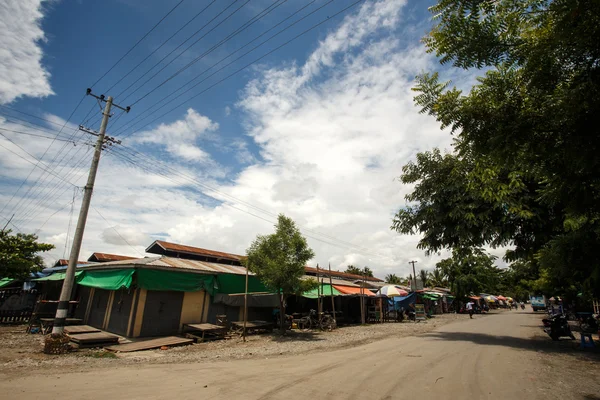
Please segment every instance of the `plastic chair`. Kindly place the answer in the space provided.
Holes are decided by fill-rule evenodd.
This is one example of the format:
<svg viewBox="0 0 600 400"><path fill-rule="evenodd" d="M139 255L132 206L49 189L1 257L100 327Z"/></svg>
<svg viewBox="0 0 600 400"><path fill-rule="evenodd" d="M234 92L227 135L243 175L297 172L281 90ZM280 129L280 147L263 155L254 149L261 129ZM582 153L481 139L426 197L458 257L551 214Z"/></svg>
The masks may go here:
<svg viewBox="0 0 600 400"><path fill-rule="evenodd" d="M582 349L589 348L594 348L596 347L591 333L580 333L581 337L581 343L580 345Z"/></svg>

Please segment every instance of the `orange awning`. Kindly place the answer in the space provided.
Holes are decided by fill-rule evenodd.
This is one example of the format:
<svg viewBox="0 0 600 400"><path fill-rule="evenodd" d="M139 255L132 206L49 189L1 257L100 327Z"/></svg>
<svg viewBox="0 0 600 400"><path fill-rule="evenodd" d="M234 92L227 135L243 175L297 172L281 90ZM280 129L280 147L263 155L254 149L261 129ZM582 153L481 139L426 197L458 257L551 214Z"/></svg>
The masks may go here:
<svg viewBox="0 0 600 400"><path fill-rule="evenodd" d="M333 287L343 294L350 295L358 295L363 294L367 296L376 296L375 294L368 289L367 288L363 288L363 292L361 294L361 289L360 287L356 287L340 285L333 285Z"/></svg>

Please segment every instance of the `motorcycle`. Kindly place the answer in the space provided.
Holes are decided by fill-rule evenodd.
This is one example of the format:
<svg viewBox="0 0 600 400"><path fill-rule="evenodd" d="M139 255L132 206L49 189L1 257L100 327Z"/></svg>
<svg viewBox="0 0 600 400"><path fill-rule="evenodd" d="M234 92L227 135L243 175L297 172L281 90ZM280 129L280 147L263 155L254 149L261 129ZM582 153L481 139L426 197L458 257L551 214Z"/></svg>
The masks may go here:
<svg viewBox="0 0 600 400"><path fill-rule="evenodd" d="M554 341L558 341L562 337L567 336L574 340L575 338L571 331L568 321L565 315L561 314L558 314L542 320L545 327L544 330Z"/></svg>

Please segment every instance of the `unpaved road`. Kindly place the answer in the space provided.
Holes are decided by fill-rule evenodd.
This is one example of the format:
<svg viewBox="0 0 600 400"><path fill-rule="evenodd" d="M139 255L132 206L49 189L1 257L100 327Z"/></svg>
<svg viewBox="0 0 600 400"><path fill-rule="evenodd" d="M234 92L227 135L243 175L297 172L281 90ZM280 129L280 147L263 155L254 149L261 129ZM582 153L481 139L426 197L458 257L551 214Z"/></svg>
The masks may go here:
<svg viewBox="0 0 600 400"><path fill-rule="evenodd" d="M0 381L1 398L38 399L58 398L65 399L139 399L160 398L195 399L199 398L220 399L406 399L415 396L438 399L600 399L600 371L597 354L588 355L574 349L574 342L553 343L540 333L538 314L505 311L443 326L431 333L416 337L391 338L352 348L300 356L182 364L116 367L62 375L56 371L39 371L31 376L15 377L4 376Z"/></svg>

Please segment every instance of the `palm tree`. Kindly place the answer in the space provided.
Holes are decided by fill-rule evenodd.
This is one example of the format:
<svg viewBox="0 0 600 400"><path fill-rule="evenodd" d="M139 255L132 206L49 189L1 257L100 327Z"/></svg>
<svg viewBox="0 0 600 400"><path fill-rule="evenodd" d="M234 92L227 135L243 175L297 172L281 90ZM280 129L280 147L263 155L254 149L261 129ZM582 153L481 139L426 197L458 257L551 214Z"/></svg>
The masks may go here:
<svg viewBox="0 0 600 400"><path fill-rule="evenodd" d="M427 271L425 270L420 270L419 277L423 285L423 287L428 287L429 279L429 275Z"/></svg>
<svg viewBox="0 0 600 400"><path fill-rule="evenodd" d="M430 273L429 277L429 281L432 286L437 287L445 287L448 285L448 281L446 276L444 274L439 268L436 268Z"/></svg>
<svg viewBox="0 0 600 400"><path fill-rule="evenodd" d="M388 274L385 278L385 282L389 284L392 284L397 285L402 283L402 282L401 278L400 278L394 274Z"/></svg>

